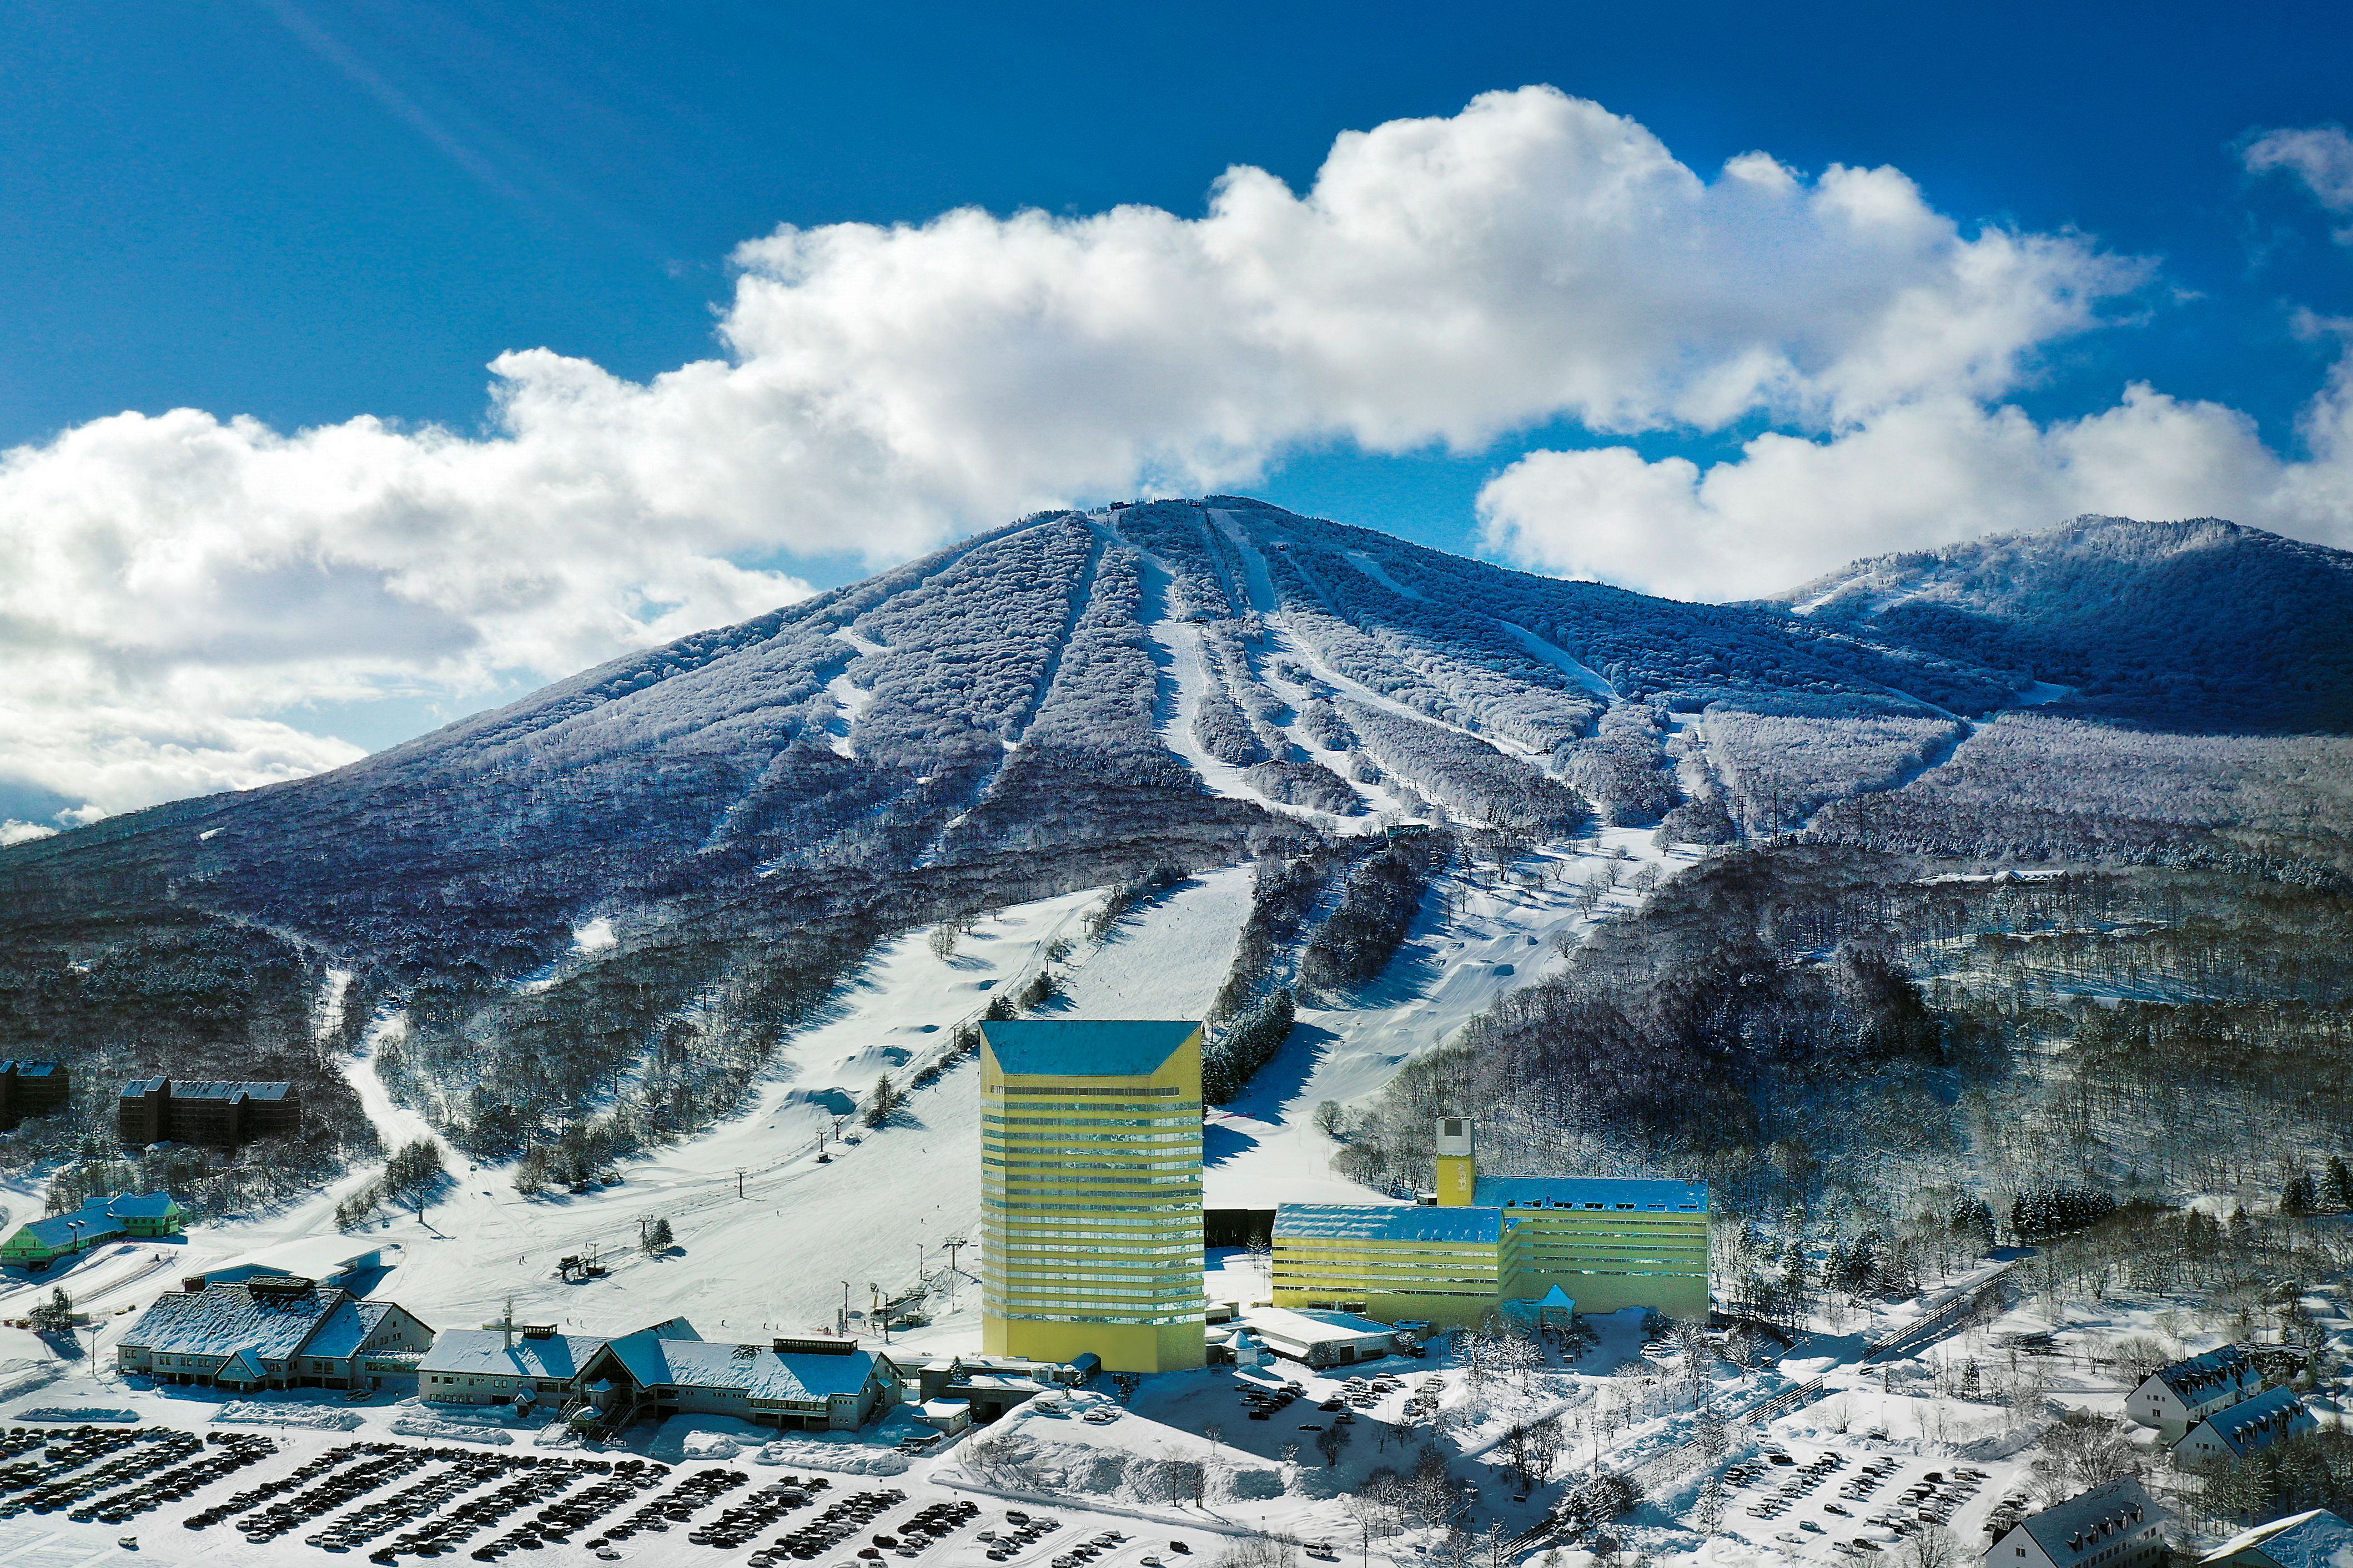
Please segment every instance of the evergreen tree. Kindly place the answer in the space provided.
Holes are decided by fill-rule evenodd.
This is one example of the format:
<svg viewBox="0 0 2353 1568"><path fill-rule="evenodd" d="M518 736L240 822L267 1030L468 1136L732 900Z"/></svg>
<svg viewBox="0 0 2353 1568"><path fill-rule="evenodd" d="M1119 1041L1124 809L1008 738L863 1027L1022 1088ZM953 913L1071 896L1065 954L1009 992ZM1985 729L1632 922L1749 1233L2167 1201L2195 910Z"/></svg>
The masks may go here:
<svg viewBox="0 0 2353 1568"><path fill-rule="evenodd" d="M33 1308L27 1316L32 1328L38 1332L53 1334L69 1332L73 1325L73 1300L62 1286L55 1287L47 1300Z"/></svg>
<svg viewBox="0 0 2353 1568"><path fill-rule="evenodd" d="M2333 1156L2327 1161L2323 1186L2323 1196L2326 1206L2330 1212L2353 1212L2353 1170L2341 1156Z"/></svg>

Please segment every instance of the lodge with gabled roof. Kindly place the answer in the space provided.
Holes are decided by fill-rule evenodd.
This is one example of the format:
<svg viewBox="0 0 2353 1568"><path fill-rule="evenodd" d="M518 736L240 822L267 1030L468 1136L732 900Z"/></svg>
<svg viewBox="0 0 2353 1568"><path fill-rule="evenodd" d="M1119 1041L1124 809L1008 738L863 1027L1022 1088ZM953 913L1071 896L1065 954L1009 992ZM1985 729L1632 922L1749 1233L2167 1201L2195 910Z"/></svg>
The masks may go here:
<svg viewBox="0 0 2353 1568"><path fill-rule="evenodd" d="M2147 1377L2126 1398L2125 1414L2156 1429L2168 1445L2179 1443L2190 1428L2210 1415L2252 1396L2263 1387L2260 1371L2243 1350L2232 1343L2172 1363Z"/></svg>
<svg viewBox="0 0 2353 1568"><path fill-rule="evenodd" d="M123 1333L116 1347L119 1371L166 1382L249 1390L304 1386L356 1389L406 1384L434 1339L431 1328L395 1303L354 1297L346 1291L294 1276L259 1276L236 1284L204 1284L161 1298Z"/></svg>

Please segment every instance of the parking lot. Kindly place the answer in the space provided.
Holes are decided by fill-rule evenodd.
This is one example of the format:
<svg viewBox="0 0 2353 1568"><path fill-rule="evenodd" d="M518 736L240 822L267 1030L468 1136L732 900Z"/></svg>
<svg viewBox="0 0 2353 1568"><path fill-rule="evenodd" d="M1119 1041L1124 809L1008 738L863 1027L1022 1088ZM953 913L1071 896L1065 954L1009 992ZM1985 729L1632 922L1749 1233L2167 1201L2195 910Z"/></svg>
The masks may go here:
<svg viewBox="0 0 2353 1568"><path fill-rule="evenodd" d="M53 1568L129 1560L123 1541L134 1542L139 1562L169 1564L266 1564L520 1560L556 1567L629 1561L684 1568L726 1563L768 1568L809 1562L822 1568L1176 1568L1216 1552L1220 1536L1074 1509L1026 1507L932 1483L927 1462L888 1480L715 1463L670 1466L626 1455L493 1450L302 1432L196 1434L153 1426L17 1427L0 1433L0 1566Z"/></svg>
<svg viewBox="0 0 2353 1568"><path fill-rule="evenodd" d="M1768 1440L1756 1458L1741 1461L1725 1471L1726 1519L1740 1533L1798 1551L1814 1547L1863 1558L1888 1551L1925 1527L1952 1529L1971 1552L1981 1549L1984 1521L2018 1495L2010 1484L2011 1467L1850 1448L1798 1449Z"/></svg>

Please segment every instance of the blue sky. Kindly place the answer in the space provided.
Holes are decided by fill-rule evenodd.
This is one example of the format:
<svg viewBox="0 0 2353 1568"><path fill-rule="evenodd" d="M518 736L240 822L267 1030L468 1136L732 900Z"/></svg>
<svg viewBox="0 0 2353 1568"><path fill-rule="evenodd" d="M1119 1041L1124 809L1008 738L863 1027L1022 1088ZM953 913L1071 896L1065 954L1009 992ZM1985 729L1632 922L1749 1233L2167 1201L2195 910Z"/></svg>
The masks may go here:
<svg viewBox="0 0 2353 1568"><path fill-rule="evenodd" d="M36 0L0 15L0 442L43 455L0 477L0 525L70 558L38 592L89 611L81 626L5 613L25 647L71 648L70 671L17 660L10 685L66 689L79 717L0 765L0 816L86 813L322 766L639 641L866 570L1027 501L1096 500L1155 479L1226 479L1282 503L1529 565L1711 598L1767 590L1861 548L1905 546L2081 506L2213 508L2321 538L2345 490L2326 442L2353 275L2327 144L2263 142L2353 119L2353 16L2341 7L1809 6L1800 21L1757 6L891 6L193 3L138 12ZM875 328L841 292L860 266L957 267L980 251L736 252L785 226L926 225L959 206L1082 220L1128 204L1201 221L1222 171L1249 164L1306 194L1344 132L1462 116L1476 96L1534 83L1619 117L1703 183L1762 150L1810 197L1831 166L1901 171L1916 197L1879 303L1855 305L1840 274L1879 265L1813 219L1692 216L1703 244L1788 248L1792 270L1865 314L1984 261L1982 234L2020 235L2052 253L2000 275L2018 321L1971 300L1968 353L1894 376L1859 369L1871 327L1823 342L1721 279L1613 315L1721 307L1737 330L1599 364L1577 386L1361 410L1332 378L1415 379L1424 367L1329 353L1303 371L1271 349L1264 376L1300 375L1324 402L1298 418L1225 384L1203 386L1191 421L1157 428L1147 381L1122 426L1061 429L1073 452L1129 441L1134 460L915 483L863 519L859 483L905 469L905 451L784 473L770 492L597 515L622 533L713 527L593 582L528 583L546 547L463 583L384 542L447 528L447 557L497 554L496 516L446 522L437 487L565 488L581 432L516 451L485 366L510 351L553 350L507 380L523 408L596 406L599 430L635 430L628 389L696 361L754 361L840 327L818 399L926 418L942 367L913 362L879 391L861 378ZM241 539L250 489L173 508L262 441L370 417L404 437L438 425L482 443L461 473L403 469L417 452L279 454L261 500L306 516ZM1019 343L1001 323L976 352L1034 360L1032 381L990 380L989 398L1049 402L1068 333ZM1954 489L1927 516L1881 501L1886 479L1934 447ZM1761 342L1786 346L1788 364L1732 395L1661 366L1725 368ZM1969 477L2018 465L2025 441L2046 479L1978 503ZM2117 481L2116 466L2180 451L2211 455L2161 484ZM1788 520L1843 506L1881 521L1818 537ZM831 303L745 303L746 274ZM200 409L219 429L103 422ZM1024 242L995 229L975 242L1008 267ZM1529 110L1568 149L1592 127ZM1329 257L1332 234L1268 253ZM1697 552L1726 563L1711 577L1673 569ZM1659 262L1601 265L1618 284Z"/></svg>

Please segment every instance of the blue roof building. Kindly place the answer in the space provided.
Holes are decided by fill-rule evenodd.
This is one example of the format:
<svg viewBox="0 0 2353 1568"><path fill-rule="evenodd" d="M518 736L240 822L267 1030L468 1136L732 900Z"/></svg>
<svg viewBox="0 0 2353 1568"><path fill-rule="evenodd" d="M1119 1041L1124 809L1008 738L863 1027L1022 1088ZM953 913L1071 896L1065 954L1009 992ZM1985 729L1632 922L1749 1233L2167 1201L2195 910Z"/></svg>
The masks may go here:
<svg viewBox="0 0 2353 1568"><path fill-rule="evenodd" d="M2215 1412L2192 1426L2172 1450L2177 1464L2191 1469L2229 1464L2288 1437L2316 1429L2317 1422L2293 1390L2276 1387Z"/></svg>
<svg viewBox="0 0 2353 1568"><path fill-rule="evenodd" d="M94 1196L75 1211L26 1223L0 1245L0 1265L42 1269L57 1259L108 1241L135 1238L154 1238L179 1235L184 1227L185 1211L167 1193Z"/></svg>

